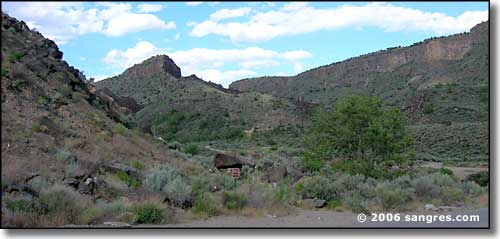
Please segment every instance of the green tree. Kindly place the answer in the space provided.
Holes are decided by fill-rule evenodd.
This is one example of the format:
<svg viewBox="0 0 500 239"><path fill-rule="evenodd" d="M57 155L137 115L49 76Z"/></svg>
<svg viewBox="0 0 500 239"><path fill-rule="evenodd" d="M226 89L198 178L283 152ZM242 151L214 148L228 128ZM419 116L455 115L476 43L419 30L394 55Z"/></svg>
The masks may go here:
<svg viewBox="0 0 500 239"><path fill-rule="evenodd" d="M312 116L312 124L305 138L305 147L304 160L331 160L337 158L345 158L349 160L366 160L373 164L377 161L390 162L390 164L401 164L409 150L413 141L411 136L407 130L407 122L405 116L398 109L383 109L382 102L379 98L364 96L349 96L340 101L335 105L333 110L328 110L322 107L315 110Z"/></svg>

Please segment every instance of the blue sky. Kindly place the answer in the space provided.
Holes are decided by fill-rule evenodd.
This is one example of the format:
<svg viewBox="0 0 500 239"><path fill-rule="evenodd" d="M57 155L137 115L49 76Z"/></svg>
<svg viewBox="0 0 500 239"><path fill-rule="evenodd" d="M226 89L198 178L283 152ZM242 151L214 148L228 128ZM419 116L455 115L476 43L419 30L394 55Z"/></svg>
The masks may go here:
<svg viewBox="0 0 500 239"><path fill-rule="evenodd" d="M394 46L406 46L430 37L446 35L467 31L475 25L488 19L488 2L309 2L122 2L97 2L2 2L3 11L21 20L56 42L64 53L64 59L70 64L84 71L87 76L99 79L119 74L129 67L157 54L168 54L181 68L184 76L195 74L205 80L227 85L234 80L265 75L294 75L308 69Z"/></svg>

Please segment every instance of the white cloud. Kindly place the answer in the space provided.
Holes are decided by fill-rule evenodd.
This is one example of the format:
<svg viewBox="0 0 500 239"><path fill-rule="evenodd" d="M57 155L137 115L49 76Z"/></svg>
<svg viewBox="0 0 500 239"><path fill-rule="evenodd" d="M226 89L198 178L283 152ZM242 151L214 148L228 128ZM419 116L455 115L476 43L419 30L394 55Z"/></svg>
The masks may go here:
<svg viewBox="0 0 500 239"><path fill-rule="evenodd" d="M79 60L82 61L86 61L87 59L88 58L81 56L83 57L79 57Z"/></svg>
<svg viewBox="0 0 500 239"><path fill-rule="evenodd" d="M176 33L175 37L174 38L175 40L179 40L181 36L181 34L180 33Z"/></svg>
<svg viewBox="0 0 500 239"><path fill-rule="evenodd" d="M233 42L250 41L262 41L282 36L302 34L323 30L337 30L343 28L377 27L387 31L426 31L441 35L467 31L475 25L488 19L488 11L467 11L455 17L438 12L428 12L405 7L401 7L386 3L370 3L361 6L345 5L334 8L315 8L304 2L295 2L287 4L280 9L257 13L244 22L231 22L221 23L211 18L200 23L192 24L193 28L190 32L190 36L201 37L211 34L229 37Z"/></svg>
<svg viewBox="0 0 500 239"><path fill-rule="evenodd" d="M197 6L203 4L203 2L192 1L190 2L186 2L185 4L189 6Z"/></svg>
<svg viewBox="0 0 500 239"><path fill-rule="evenodd" d="M161 11L162 8L163 10L163 5L158 4L154 4L147 3L143 4L138 5L138 12L141 13L148 13Z"/></svg>
<svg viewBox="0 0 500 239"><path fill-rule="evenodd" d="M102 3L96 3L94 7L86 9L82 3L74 2L2 2L2 9L11 15L28 23L30 27L34 27L47 37L55 41L59 44L64 44L79 36L91 33L98 33L113 37L135 32L151 29L162 30L175 28L174 21L166 22L152 14L134 13L130 4Z"/></svg>
<svg viewBox="0 0 500 239"><path fill-rule="evenodd" d="M221 84L226 87L232 82L235 80L245 78L251 76L256 75L256 73L250 70L243 69L237 70L220 71L215 69L207 69L199 72L198 75L201 78L206 81L210 81L219 84Z"/></svg>
<svg viewBox="0 0 500 239"><path fill-rule="evenodd" d="M218 10L210 15L210 19L211 19L214 21L219 21L225 19L239 17L247 15L251 10L251 8L247 7L242 7L244 8L232 9L222 9Z"/></svg>
<svg viewBox="0 0 500 239"><path fill-rule="evenodd" d="M218 49L196 48L187 50L171 51L167 49L157 47L146 41L139 41L134 47L123 50L114 49L107 53L103 60L108 65L115 69L123 71L128 67L141 62L152 56L160 54L166 54L170 56L178 66L182 69L183 75L195 74L206 80L222 84L226 86L232 81L256 74L253 70L267 67L278 66L284 64L290 64L296 70L302 67L301 61L313 57L309 52L301 50L279 52L256 47L249 47L241 49ZM222 70L223 67L231 70ZM235 70L230 68L238 68Z"/></svg>

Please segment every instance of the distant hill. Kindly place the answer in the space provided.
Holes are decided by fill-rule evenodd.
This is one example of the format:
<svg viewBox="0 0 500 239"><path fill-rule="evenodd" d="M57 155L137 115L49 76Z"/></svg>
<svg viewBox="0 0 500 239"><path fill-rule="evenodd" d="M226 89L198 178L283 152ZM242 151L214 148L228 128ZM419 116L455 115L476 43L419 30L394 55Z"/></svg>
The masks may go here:
<svg viewBox="0 0 500 239"><path fill-rule="evenodd" d="M132 116L134 122L140 127L146 130L150 130L152 126L158 123L157 119L163 114L170 114L175 111L190 115L181 117L193 117L192 120L220 121L221 126L236 127L242 130L261 129L268 129L283 125L301 125L308 121L310 104L298 102L293 100L279 98L271 95L254 92L241 92L234 90L228 90L217 84L204 81L194 75L182 78L179 67L166 55L159 55L146 60L127 69L120 75L103 80L96 83L98 89L106 89L119 96L132 98L142 105L142 109ZM192 125L188 127L199 127L199 125Z"/></svg>
<svg viewBox="0 0 500 239"><path fill-rule="evenodd" d="M489 63L488 44L488 22L484 22L471 29L470 33L465 33L444 37L428 39L408 47L395 47L309 70L292 77L264 77L245 79L231 83L229 89L245 92L257 92L269 94L279 97L300 99L313 103L321 103L330 105L337 100L349 94L363 94L381 97L387 105L399 107L407 112L415 123L440 123L444 121L465 122L473 122L484 121L488 120L488 67Z"/></svg>

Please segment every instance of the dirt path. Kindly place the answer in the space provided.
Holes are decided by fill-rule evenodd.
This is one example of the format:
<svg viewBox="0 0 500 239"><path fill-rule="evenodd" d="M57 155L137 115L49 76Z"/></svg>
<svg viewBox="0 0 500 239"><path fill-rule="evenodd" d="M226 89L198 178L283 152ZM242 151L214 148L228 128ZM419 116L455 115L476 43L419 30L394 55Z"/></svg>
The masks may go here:
<svg viewBox="0 0 500 239"><path fill-rule="evenodd" d="M428 223L424 221L420 222L404 222L405 215L414 213L409 213L401 214L401 221L397 222L372 222L368 221L363 223L357 222L357 214L350 212L339 212L324 210L305 210L299 209L296 215L292 215L283 217L269 217L271 216L257 218L253 217L235 216L221 216L210 218L206 220L198 220L174 224L162 225L160 227L235 227L239 228L244 227L264 227L268 228L305 227L312 227L310 228L321 227L325 228L332 227L488 227L488 208L481 208L472 210L460 210L449 212L417 212L413 214L436 215L452 215L454 219L456 215L480 215L480 222L439 222L439 221Z"/></svg>
<svg viewBox="0 0 500 239"><path fill-rule="evenodd" d="M488 171L488 167L484 166L480 167L464 167L448 166L444 166L444 168L450 169L460 180L464 179L469 175L475 173L484 171ZM421 165L421 167L427 167L439 169L443 167L443 163L434 162L431 162Z"/></svg>

